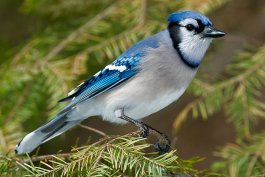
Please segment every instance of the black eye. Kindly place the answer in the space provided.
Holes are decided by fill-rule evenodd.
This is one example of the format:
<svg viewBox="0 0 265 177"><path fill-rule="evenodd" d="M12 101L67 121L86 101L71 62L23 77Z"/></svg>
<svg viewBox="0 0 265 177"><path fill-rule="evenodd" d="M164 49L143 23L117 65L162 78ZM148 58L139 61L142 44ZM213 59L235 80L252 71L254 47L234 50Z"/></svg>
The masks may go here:
<svg viewBox="0 0 265 177"><path fill-rule="evenodd" d="M188 31L192 31L196 28L191 24L189 24L185 26Z"/></svg>

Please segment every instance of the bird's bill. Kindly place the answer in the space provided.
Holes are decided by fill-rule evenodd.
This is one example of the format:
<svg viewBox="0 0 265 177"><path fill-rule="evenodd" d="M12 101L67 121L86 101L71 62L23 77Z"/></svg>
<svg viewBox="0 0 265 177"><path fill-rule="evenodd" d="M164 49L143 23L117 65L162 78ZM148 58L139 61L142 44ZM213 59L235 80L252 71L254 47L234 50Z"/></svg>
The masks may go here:
<svg viewBox="0 0 265 177"><path fill-rule="evenodd" d="M204 33L204 37L214 38L218 38L224 36L225 34L225 33L219 30L214 28L215 27L207 27Z"/></svg>

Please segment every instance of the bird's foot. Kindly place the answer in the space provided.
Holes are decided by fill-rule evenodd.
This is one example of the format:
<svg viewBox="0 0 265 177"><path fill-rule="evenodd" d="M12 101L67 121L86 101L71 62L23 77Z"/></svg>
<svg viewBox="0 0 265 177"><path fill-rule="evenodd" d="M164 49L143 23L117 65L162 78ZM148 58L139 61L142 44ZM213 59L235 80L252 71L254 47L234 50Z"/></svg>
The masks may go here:
<svg viewBox="0 0 265 177"><path fill-rule="evenodd" d="M141 126L139 128L139 136L143 137L144 138L148 137L149 133L149 126L148 128L145 124L141 124Z"/></svg>
<svg viewBox="0 0 265 177"><path fill-rule="evenodd" d="M143 123L139 127L139 135L144 138L146 138L150 133L155 135L158 139L155 143L154 146L155 150L159 152L159 154L163 154L168 152L170 149L170 141L168 137L164 134L149 126Z"/></svg>
<svg viewBox="0 0 265 177"><path fill-rule="evenodd" d="M138 121L127 116L123 114L122 115L120 118L127 121L132 123L138 127L139 128L138 135L144 138L148 137L150 133L154 134L157 138L158 136L158 140L154 145L155 149L160 153L158 154L163 154L169 151L170 149L170 141L168 137L162 133L155 129L151 127L140 121Z"/></svg>
<svg viewBox="0 0 265 177"><path fill-rule="evenodd" d="M157 141L154 145L155 150L159 152L160 155L166 153L170 150L170 142L169 138L165 135L164 134L160 134L160 136Z"/></svg>

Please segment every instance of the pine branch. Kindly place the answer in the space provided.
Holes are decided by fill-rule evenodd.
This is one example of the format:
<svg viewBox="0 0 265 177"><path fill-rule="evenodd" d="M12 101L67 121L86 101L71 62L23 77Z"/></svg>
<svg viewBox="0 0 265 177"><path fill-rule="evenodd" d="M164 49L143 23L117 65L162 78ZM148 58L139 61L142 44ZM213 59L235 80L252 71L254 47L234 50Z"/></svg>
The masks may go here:
<svg viewBox="0 0 265 177"><path fill-rule="evenodd" d="M225 160L223 161L215 162L213 166L213 169L218 172L222 172L224 175L231 176L258 176L265 173L265 160L264 162L265 153L264 148L265 150L265 136L264 131L260 133L255 135L250 139L248 143L230 144L227 145L218 152L215 153L216 156L220 157Z"/></svg>
<svg viewBox="0 0 265 177"><path fill-rule="evenodd" d="M33 176L52 176L60 174L63 176L96 176L106 174L106 176L110 176L114 174L122 174L132 176L163 176L170 173L171 175L184 174L190 175L190 173L196 174L198 172L191 170L191 163L180 160L176 155L174 151L159 156L153 153L149 153L145 152L145 149L151 147L150 144L146 144L145 140L141 138L135 137L136 132L121 136L108 136L93 144L81 148L73 149L71 153L54 155L42 156L35 157L22 161L16 161L20 166L28 171ZM35 162L41 160L42 167L35 167L32 162ZM68 158L67 162L64 158Z"/></svg>
<svg viewBox="0 0 265 177"><path fill-rule="evenodd" d="M49 52L44 58L39 61L43 62L46 62L52 58L56 55L66 46L78 36L82 33L84 32L84 30L92 26L99 21L104 18L111 13L116 9L116 4L113 4L113 5L109 7L102 12L97 15L92 19L91 19L85 23L85 24L81 26L76 30L71 33L65 38Z"/></svg>

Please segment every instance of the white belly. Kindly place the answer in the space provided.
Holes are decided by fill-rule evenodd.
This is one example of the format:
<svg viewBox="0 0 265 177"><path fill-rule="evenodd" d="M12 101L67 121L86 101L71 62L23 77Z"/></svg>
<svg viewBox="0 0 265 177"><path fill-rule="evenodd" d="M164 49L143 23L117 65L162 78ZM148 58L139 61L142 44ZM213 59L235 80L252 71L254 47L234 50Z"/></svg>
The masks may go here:
<svg viewBox="0 0 265 177"><path fill-rule="evenodd" d="M184 92L185 90L185 88L180 88L182 89L175 90L171 92L168 91L164 93L161 93L161 95L152 100L146 101L139 100L138 105L137 105L133 108L127 110L126 109L124 113L131 117L136 119L140 119L154 113L159 111L178 99Z"/></svg>
<svg viewBox="0 0 265 177"><path fill-rule="evenodd" d="M119 118L115 115L115 110L122 109L124 112L124 114L134 119L141 119L162 109L178 99L184 92L189 82L182 82L182 84L177 84L167 83L160 80L160 83L153 77L149 79L145 77L138 77L126 84L122 85L117 89L110 92L102 95L102 100L100 97L99 102L104 103L101 114L104 120L117 123L123 123L124 121Z"/></svg>
<svg viewBox="0 0 265 177"><path fill-rule="evenodd" d="M80 119L84 119L90 116L96 115L100 115L103 119L110 122L119 123L126 123L125 121L117 117L115 113L119 109L124 111L124 114L134 119L140 119L159 111L178 99L184 92L186 88L186 85L180 88L168 89L162 87L160 88L152 86L148 87L143 84L138 84L139 79L134 81L120 87L119 89L108 92L101 95L95 99L85 102L77 106L75 110L71 116L70 116L72 120Z"/></svg>

